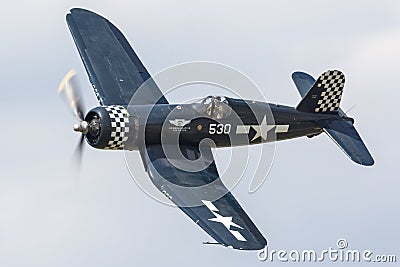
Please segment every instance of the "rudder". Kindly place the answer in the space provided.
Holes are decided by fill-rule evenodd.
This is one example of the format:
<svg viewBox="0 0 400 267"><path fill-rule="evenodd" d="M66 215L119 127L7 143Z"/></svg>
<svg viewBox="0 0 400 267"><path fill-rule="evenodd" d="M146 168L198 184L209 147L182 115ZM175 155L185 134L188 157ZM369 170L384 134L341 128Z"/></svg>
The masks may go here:
<svg viewBox="0 0 400 267"><path fill-rule="evenodd" d="M345 78L344 74L340 71L336 70L329 70L322 74L317 80L312 87L297 106L296 109L300 111L312 113L328 113L337 112L339 108L343 90L345 82Z"/></svg>

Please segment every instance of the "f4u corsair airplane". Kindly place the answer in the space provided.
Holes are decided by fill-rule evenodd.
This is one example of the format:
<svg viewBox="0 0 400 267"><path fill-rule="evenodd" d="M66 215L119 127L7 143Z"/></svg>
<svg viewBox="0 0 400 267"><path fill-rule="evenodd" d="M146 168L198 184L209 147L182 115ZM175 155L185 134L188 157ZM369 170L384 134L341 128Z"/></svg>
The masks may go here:
<svg viewBox="0 0 400 267"><path fill-rule="evenodd" d="M236 146L258 144L271 141L269 137L271 131L275 133L277 141L305 136L311 137L324 132L356 163L369 166L373 165L374 161L353 125L354 120L348 117L339 107L345 80L343 73L336 70L325 72L316 80L309 75L301 72L294 72L292 78L303 99L296 107L292 107L225 97L209 96L199 103L176 105L169 104L155 83L144 88L132 103L131 99L141 86L151 77L123 35L111 22L99 15L87 10L75 8L71 10L66 19L70 30L99 102L100 106L89 111L84 118L79 95L71 82L72 74L68 74L58 89L65 95L68 103L81 123L74 125L74 130L82 133L81 148L84 138L93 148L116 150L139 150L142 158L145 169L154 185L161 191L198 225L221 245L243 250L258 250L266 247L266 240L240 205L221 181L211 151L211 145L201 140L211 140L216 147ZM275 121L275 125L268 125L265 111L268 107ZM191 163L181 168L178 163L185 161ZM175 145L180 148L178 152L170 148Z"/></svg>

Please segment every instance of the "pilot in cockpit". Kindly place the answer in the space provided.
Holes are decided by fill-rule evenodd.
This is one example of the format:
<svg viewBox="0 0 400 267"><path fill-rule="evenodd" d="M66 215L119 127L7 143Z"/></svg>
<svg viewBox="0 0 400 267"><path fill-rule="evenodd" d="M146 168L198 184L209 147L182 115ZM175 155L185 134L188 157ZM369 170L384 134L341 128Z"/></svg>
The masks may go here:
<svg viewBox="0 0 400 267"><path fill-rule="evenodd" d="M206 107L205 109L205 113L210 117L216 119L220 119L230 114L230 108L227 101L225 97L217 96L207 96L202 102L202 104Z"/></svg>

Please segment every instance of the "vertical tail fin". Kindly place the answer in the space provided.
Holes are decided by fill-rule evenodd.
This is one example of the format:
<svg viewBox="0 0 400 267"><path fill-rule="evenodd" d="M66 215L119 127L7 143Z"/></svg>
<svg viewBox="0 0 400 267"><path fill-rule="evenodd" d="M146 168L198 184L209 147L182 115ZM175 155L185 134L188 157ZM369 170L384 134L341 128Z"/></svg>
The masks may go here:
<svg viewBox="0 0 400 267"><path fill-rule="evenodd" d="M337 118L323 119L316 122L324 131L338 146L348 157L356 163L367 166L373 166L374 160L354 126L353 127L354 120L346 115L339 107L345 80L343 73L339 71L327 71L319 77L317 81L310 75L302 72L294 72L292 75L293 80L300 94L303 98L297 107L298 110L313 113L328 113L337 112Z"/></svg>
<svg viewBox="0 0 400 267"><path fill-rule="evenodd" d="M305 95L301 101L296 108L297 110L305 112L316 113L330 113L338 111L344 86L345 80L345 76L341 71L335 70L331 70L322 74L313 85ZM310 83L310 79L304 80L308 83ZM299 90L303 95L305 90ZM304 89L303 87L300 88Z"/></svg>

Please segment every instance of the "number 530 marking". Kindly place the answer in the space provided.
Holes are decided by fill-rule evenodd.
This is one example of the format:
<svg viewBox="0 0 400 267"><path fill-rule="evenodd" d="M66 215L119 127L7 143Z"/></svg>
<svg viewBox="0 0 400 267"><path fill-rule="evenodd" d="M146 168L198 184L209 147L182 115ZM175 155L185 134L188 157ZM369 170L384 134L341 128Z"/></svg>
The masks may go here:
<svg viewBox="0 0 400 267"><path fill-rule="evenodd" d="M209 134L213 135L214 134L219 134L217 135L225 134L229 134L231 130L231 124L210 124L209 127Z"/></svg>

